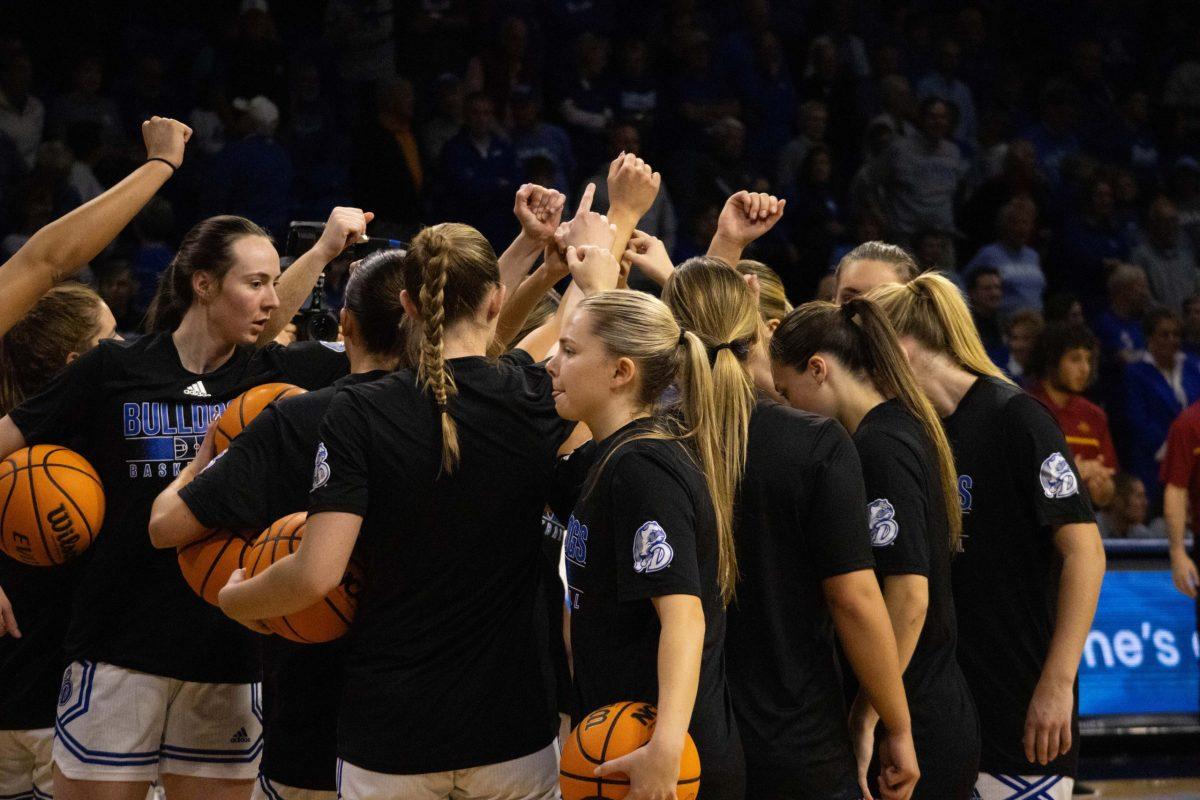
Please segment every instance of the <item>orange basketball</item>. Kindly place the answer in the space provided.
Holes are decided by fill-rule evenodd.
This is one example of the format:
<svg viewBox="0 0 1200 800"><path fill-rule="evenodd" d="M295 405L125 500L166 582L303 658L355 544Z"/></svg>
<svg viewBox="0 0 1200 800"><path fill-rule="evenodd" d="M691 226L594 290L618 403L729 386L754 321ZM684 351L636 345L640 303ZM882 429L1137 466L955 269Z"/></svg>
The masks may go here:
<svg viewBox="0 0 1200 800"><path fill-rule="evenodd" d="M176 553L182 575L192 590L209 604L217 605L218 593L235 570L242 567L244 556L251 544L251 539L241 534L218 530L179 548Z"/></svg>
<svg viewBox="0 0 1200 800"><path fill-rule="evenodd" d="M655 706L640 702L620 702L598 709L587 716L572 732L563 748L560 764L560 784L563 800L618 800L625 797L630 789L627 776L617 774L596 778L593 773L598 765L627 754L649 742L655 728L657 713ZM678 800L695 800L699 792L701 771L699 757L692 739L688 734L681 759L677 791Z"/></svg>
<svg viewBox="0 0 1200 800"><path fill-rule="evenodd" d="M345 635L354 617L361 583L358 568L352 562L339 585L323 599L301 611L264 621L273 632L290 640L302 643L318 643L331 641ZM254 577L277 561L287 557L298 550L303 535L307 513L297 512L280 519L263 532L249 549L244 560L248 578Z"/></svg>
<svg viewBox="0 0 1200 800"><path fill-rule="evenodd" d="M217 428L214 434L216 452L220 453L227 449L229 442L241 432L267 405L278 400L304 393L307 391L295 385L284 383L268 383L247 390L232 401L218 419Z"/></svg>
<svg viewBox="0 0 1200 800"><path fill-rule="evenodd" d="M14 452L0 464L0 550L15 560L34 566L55 566L63 564L88 548L101 528L105 511L105 495L99 476L87 460L73 451L57 445L36 445Z"/></svg>

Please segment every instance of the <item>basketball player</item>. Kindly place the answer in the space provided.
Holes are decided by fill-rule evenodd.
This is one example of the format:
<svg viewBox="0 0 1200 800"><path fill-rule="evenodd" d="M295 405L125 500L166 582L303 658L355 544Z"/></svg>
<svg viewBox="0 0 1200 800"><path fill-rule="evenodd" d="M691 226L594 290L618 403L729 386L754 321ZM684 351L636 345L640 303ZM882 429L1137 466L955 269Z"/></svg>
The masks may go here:
<svg viewBox="0 0 1200 800"><path fill-rule="evenodd" d="M427 228L413 238L404 260L404 307L424 335L419 367L340 391L321 425L306 532L298 552L247 581L237 571L219 596L224 612L246 622L301 610L339 584L354 548L363 567L363 589L348 643L346 679L338 721L338 794L348 800L405 797L555 798L557 791L557 720L545 637L531 620L545 619L537 588L542 567L541 517L558 447L574 427L555 413L549 375L519 349L495 361L486 358L504 298L496 257L483 235L466 225L449 223ZM586 293L615 284L618 269L610 257L581 259L572 248L573 273ZM604 275L587 283L583 269Z"/></svg>
<svg viewBox="0 0 1200 800"><path fill-rule="evenodd" d="M275 316L289 319L299 305L282 306L274 291L280 262L269 237L248 219L217 216L198 224L185 236L161 283L151 314L152 333L130 343L107 341L76 359L43 390L0 420L0 457L31 444L71 441L100 474L106 492L107 512L75 599L65 649L72 663L62 680L54 750L56 799L143 800L150 782L159 776L172 800L244 798L256 773L260 744L256 679L259 671L253 640L195 595L183 581L173 553L154 551L145 535L152 501L194 455L211 420L239 393L264 382L286 380L312 389L328 384L347 370L345 354L315 342L255 349L255 341ZM335 209L318 244L300 260L331 260L364 231L368 216L355 209Z"/></svg>
<svg viewBox="0 0 1200 800"><path fill-rule="evenodd" d="M1023 798L1038 794L1058 800L1071 797L1078 762L1077 669L1096 606L1106 561L1091 507L1061 430L1045 407L1006 380L987 357L961 294L945 277L927 273L906 284L885 284L871 293L898 332L920 386L941 417L954 454L963 520L962 550L953 561L952 579L958 622L959 661L974 696L981 723L982 746L977 791L984 800Z"/></svg>
<svg viewBox="0 0 1200 800"><path fill-rule="evenodd" d="M183 163L185 145L192 132L186 125L169 118L154 117L142 123L142 132L147 154L147 161L122 181L87 203L40 229L10 258L0 266L0 296L5 299L0 305L0 335L8 331L34 306L38 299L56 284L80 269L107 247Z"/></svg>
<svg viewBox="0 0 1200 800"><path fill-rule="evenodd" d="M854 248L839 261L834 273L834 292L835 302L840 304L868 292L875 287L889 283L906 283L916 277L920 271L912 256L900 246L879 241L868 241Z"/></svg>
<svg viewBox="0 0 1200 800"><path fill-rule="evenodd" d="M0 693L0 797L50 797L52 793L51 760L55 712L61 673L67 662L62 650L69 619L70 601L88 554L57 568L27 566L0 553L0 686L5 687ZM37 393L60 369L100 341L115 337L115 318L96 293L80 284L64 284L48 291L27 315L0 338L0 413L7 413L27 396Z"/></svg>
<svg viewBox="0 0 1200 800"><path fill-rule="evenodd" d="M566 553L571 615L570 641L580 713L623 700L649 701L658 705L657 725L648 745L597 767L595 776L628 775L632 797L674 797L685 733L694 739L702 766L702 799L742 798L744 794L744 764L723 669L725 605L732 598L737 570L732 534L732 503L737 468L734 443L721 440L721 415L729 410L715 406L708 356L696 335L683 331L663 303L641 292L613 291L586 298L564 325L558 352L548 363L559 415L586 424L596 440L571 453L560 469L564 492L552 502L558 517L568 519ZM678 385L681 422L653 413L666 390Z"/></svg>
<svg viewBox="0 0 1200 800"><path fill-rule="evenodd" d="M150 522L150 536L156 547L180 547L215 529L261 531L283 516L307 509L311 475L311 458L317 447L319 424L338 389L379 379L395 369L405 348L400 297L402 281L400 250L373 253L354 267L345 289L345 302L340 321L351 373L328 387L266 407L231 443L224 455L212 462L212 436L207 436L199 454L155 501ZM302 646L274 636L263 641L263 757L253 799L267 800L333 800L336 795L336 711L341 696L344 641Z"/></svg>
<svg viewBox="0 0 1200 800"><path fill-rule="evenodd" d="M740 579L736 604L730 608L726 658L730 687L747 762L747 796L760 800L802 797L859 798L859 789L835 661L830 617L844 640L861 681L883 710L893 748L888 751L888 797L905 796L918 776L898 659L881 657L896 647L881 594L875 581L860 468L849 438L836 423L798 412L770 400L755 382L755 375L770 381L770 363L757 343L764 329L748 282L718 259L695 257L677 268L662 295L682 326L700 338L713 364L714 391L726 407L720 419L729 451L747 453L733 514Z"/></svg>
<svg viewBox="0 0 1200 800"><path fill-rule="evenodd" d="M951 553L956 552L962 527L954 462L940 420L918 387L893 330L873 303L856 297L839 307L830 303L807 303L788 316L772 338L773 369L782 393L792 406L838 420L852 434L863 470L875 564L895 634L913 726L913 735L921 776L912 797L927 800L966 800L971 797L979 765L979 722L971 695L955 656L956 624L951 585ZM872 797L879 791L867 777L878 714L861 691L851 713L863 796Z"/></svg>

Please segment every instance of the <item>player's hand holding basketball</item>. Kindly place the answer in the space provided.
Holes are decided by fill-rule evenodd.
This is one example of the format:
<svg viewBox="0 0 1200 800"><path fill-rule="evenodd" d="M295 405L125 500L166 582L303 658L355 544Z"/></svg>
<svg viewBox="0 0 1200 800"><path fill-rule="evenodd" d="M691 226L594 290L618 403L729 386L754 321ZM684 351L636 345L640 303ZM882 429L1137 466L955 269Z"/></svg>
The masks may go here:
<svg viewBox="0 0 1200 800"><path fill-rule="evenodd" d="M910 800L920 775L911 730L894 733L889 731L880 740L878 746L878 754L881 770L879 781L879 789L881 800Z"/></svg>
<svg viewBox="0 0 1200 800"><path fill-rule="evenodd" d="M1023 741L1026 759L1044 765L1070 750L1072 742L1071 724L1074 699L1073 680L1062 680L1044 676L1039 681L1028 708Z"/></svg>
<svg viewBox="0 0 1200 800"><path fill-rule="evenodd" d="M323 256L328 261L332 261L348 247L359 242L366 234L366 227L374 218L374 213L351 207L335 207L328 218L321 236L312 249Z"/></svg>
<svg viewBox="0 0 1200 800"><path fill-rule="evenodd" d="M743 248L771 230L783 215L786 201L765 193L743 191L736 192L728 199L719 217L715 238L723 239L738 247Z"/></svg>
<svg viewBox="0 0 1200 800"><path fill-rule="evenodd" d="M683 747L671 748L662 744L658 739L652 737L649 743L621 757L606 762L597 767L594 774L598 777L622 774L628 777L631 791L625 796L625 800L677 800L676 788L680 775L680 761Z"/></svg>
<svg viewBox="0 0 1200 800"><path fill-rule="evenodd" d="M0 637L7 635L11 635L15 638L20 638L21 634L12 608L11 603L4 592L2 587L0 587Z"/></svg>
<svg viewBox="0 0 1200 800"><path fill-rule="evenodd" d="M177 168L183 164L185 146L192 134L192 129L182 123L170 118L154 116L142 123L142 132L148 159L162 158Z"/></svg>
<svg viewBox="0 0 1200 800"><path fill-rule="evenodd" d="M551 240L560 223L566 197L560 192L534 184L524 184L517 191L513 210L524 234L535 243L544 244Z"/></svg>
<svg viewBox="0 0 1200 800"><path fill-rule="evenodd" d="M232 615L228 610L226 600L229 595L229 590L245 582L246 578L245 568L240 568L233 571L229 579L218 595L218 603L225 614L252 631L261 634L270 635L274 632L262 621L255 619L242 619Z"/></svg>

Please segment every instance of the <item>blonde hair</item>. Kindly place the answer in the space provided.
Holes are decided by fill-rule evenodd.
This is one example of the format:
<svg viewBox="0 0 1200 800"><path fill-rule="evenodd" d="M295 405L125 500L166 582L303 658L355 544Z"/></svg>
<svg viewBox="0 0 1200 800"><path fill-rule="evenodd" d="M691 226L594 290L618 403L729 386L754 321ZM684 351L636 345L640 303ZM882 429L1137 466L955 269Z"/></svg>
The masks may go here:
<svg viewBox="0 0 1200 800"><path fill-rule="evenodd" d="M725 604L734 596L737 572L732 533L733 488L737 471L735 458L721 438L722 425L714 398L713 376L708 352L698 334L682 329L663 302L645 293L618 289L598 293L580 301L579 310L586 313L589 327L611 356L630 358L636 365L640 377L638 401L647 408L658 404L664 392L673 384L679 388L681 421L668 414L657 414L653 431L632 434L616 447L644 438L688 441L706 482L716 520L719 546L718 583ZM607 460L598 466L590 482L593 487Z"/></svg>
<svg viewBox="0 0 1200 800"><path fill-rule="evenodd" d="M475 314L489 290L500 284L497 257L487 239L474 228L460 223L444 223L422 229L411 241L404 258L405 290L421 315L421 337L417 376L436 403L440 419L442 438L441 470L446 473L453 471L460 458L457 428L450 411L450 400L458 393L453 376L445 361L443 350L445 327Z"/></svg>
<svg viewBox="0 0 1200 800"><path fill-rule="evenodd" d="M1010 379L990 360L981 341L965 301L957 287L945 277L935 273L925 273L906 283L880 285L866 294L867 298L877 303L892 324L899 336L911 336L929 350L948 356L962 368L976 375L994 377L1011 383Z"/></svg>
<svg viewBox="0 0 1200 800"><path fill-rule="evenodd" d="M902 406L918 420L934 447L938 464L939 482L948 522L950 553L957 553L962 527L961 511L957 488L957 473L951 449L942 424L931 403L921 391L893 328L876 304L865 298L855 298L840 306L824 301L815 301L801 306L784 320L771 340L770 351L773 360L804 372L814 354L823 353L835 359L853 374L868 381L885 397L898 399Z"/></svg>
<svg viewBox="0 0 1200 800"><path fill-rule="evenodd" d="M759 311L764 322L780 321L794 309L786 295L785 288L779 275L767 265L759 261L743 259L739 261L736 268L741 275L756 275L759 283Z"/></svg>
<svg viewBox="0 0 1200 800"><path fill-rule="evenodd" d="M876 240L862 243L844 255L839 261L834 272L835 280L840 280L841 271L852 263L859 261L877 261L889 264L895 267L901 283L906 283L917 277L920 270L911 254L900 246Z"/></svg>
<svg viewBox="0 0 1200 800"><path fill-rule="evenodd" d="M736 497L747 459L750 420L755 402L755 387L745 363L758 338L760 312L745 281L722 261L705 257L689 259L672 273L664 288L663 299L682 328L696 335L704 345L712 368L715 432L725 454L718 477L722 483L722 494L732 499ZM722 565L722 575L737 585L736 550L732 527L727 531L728 541L722 541L721 551L730 553L727 577Z"/></svg>

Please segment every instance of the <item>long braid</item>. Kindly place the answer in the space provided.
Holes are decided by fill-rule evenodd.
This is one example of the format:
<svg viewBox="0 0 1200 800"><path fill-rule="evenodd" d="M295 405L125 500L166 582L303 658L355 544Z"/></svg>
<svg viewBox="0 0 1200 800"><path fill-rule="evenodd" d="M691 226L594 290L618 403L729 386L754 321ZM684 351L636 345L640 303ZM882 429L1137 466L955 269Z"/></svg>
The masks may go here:
<svg viewBox="0 0 1200 800"><path fill-rule="evenodd" d="M443 472L450 474L458 463L460 453L456 426L449 411L449 399L457 393L453 377L447 369L444 356L445 294L449 268L450 244L442 235L432 234L428 240L429 258L425 261L419 298L423 321L423 338L418 376L435 400L439 413L443 441L441 465Z"/></svg>

